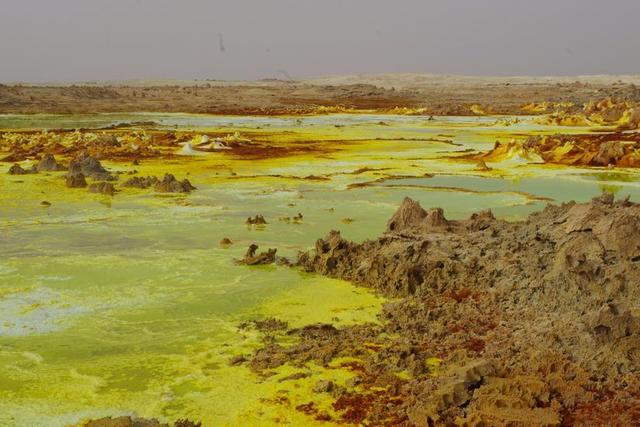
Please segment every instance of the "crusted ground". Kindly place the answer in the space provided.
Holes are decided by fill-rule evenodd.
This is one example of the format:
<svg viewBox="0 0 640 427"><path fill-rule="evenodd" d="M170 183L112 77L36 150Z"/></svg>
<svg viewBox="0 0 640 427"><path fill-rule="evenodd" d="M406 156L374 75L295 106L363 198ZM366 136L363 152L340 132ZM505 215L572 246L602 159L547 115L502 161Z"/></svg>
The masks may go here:
<svg viewBox="0 0 640 427"><path fill-rule="evenodd" d="M331 386L336 411L344 422L378 425L633 425L640 417L640 307L640 205L605 194L589 203L550 206L520 222L504 222L485 210L459 222L448 220L441 209L424 210L417 202L407 198L388 223L384 236L360 244L346 241L335 230L316 242L315 250L299 255L299 265L308 271L353 281L395 298L384 307L381 325L364 325L341 329L328 325L314 325L288 332L301 338L298 344L286 348L273 342L257 352L250 365L259 372L285 363L302 364L312 361L326 365L338 357L355 357L354 361L344 364L358 374L350 383Z"/></svg>

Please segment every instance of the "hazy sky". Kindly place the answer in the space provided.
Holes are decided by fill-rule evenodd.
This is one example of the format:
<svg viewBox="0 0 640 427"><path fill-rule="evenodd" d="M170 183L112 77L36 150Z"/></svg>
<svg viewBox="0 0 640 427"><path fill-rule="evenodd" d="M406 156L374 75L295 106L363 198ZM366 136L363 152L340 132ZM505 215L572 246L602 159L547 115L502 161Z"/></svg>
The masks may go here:
<svg viewBox="0 0 640 427"><path fill-rule="evenodd" d="M398 72L497 75L640 74L640 0L227 0L0 0L0 81L73 81L142 78L194 78L247 79L290 76L294 78L332 74Z"/></svg>

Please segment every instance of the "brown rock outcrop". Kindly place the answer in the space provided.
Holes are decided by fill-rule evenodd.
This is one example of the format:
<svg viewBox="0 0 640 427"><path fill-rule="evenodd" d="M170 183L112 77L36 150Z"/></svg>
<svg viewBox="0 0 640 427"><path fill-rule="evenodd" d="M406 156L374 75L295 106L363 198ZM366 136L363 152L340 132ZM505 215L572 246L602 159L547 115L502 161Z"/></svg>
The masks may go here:
<svg viewBox="0 0 640 427"><path fill-rule="evenodd" d="M494 218L490 211L479 212L464 220L447 220L440 209L425 210L412 199L405 199L380 238L359 243L348 242L336 230L316 242L315 250L300 254L298 264L308 271L348 280L397 298L384 306L381 318L384 324L294 332L301 336L301 343L286 348L271 344L258 352L250 365L255 369L272 368L283 363L303 364L310 360L325 364L339 356L357 357L358 391L348 390L334 403L344 421L376 424L391 420L398 425L491 425L554 426L562 424L588 425L587 418L604 419L606 412L618 407L621 419L633 419L640 404L640 313L637 306L640 295L640 206L625 199L616 201L608 193L588 203L551 205L520 222L508 222ZM411 374L405 381L394 375L401 369Z"/></svg>

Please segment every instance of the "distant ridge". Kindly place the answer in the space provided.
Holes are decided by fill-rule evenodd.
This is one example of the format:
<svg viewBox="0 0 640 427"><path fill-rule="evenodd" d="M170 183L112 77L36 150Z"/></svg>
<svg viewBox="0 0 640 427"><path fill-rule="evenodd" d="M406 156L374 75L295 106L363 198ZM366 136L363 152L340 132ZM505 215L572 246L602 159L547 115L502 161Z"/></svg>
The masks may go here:
<svg viewBox="0 0 640 427"><path fill-rule="evenodd" d="M1 82L6 85L45 86L65 87L74 85L83 86L125 86L134 87L157 86L194 86L198 85L225 86L241 86L245 85L258 86L286 85L291 84L332 85L369 84L386 88L401 88L437 85L442 83L462 85L529 84L567 84L576 82L609 85L618 83L640 85L640 74L634 75L588 75L566 76L483 76L440 74L401 73L374 74L331 75L312 77L295 80L287 80L275 78L266 78L255 80L184 79L137 79L115 80L100 80L72 82Z"/></svg>

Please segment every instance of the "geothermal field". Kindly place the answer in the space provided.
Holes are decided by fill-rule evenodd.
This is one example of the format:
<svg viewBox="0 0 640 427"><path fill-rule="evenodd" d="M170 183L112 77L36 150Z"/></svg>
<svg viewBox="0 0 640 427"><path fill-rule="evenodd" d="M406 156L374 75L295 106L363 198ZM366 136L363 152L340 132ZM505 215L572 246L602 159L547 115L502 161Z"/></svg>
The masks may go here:
<svg viewBox="0 0 640 427"><path fill-rule="evenodd" d="M0 85L0 426L180 427L213 426L484 426L637 425L640 415L640 91L637 77L487 78L417 75L378 75L294 81L165 81L95 82L71 85Z"/></svg>

